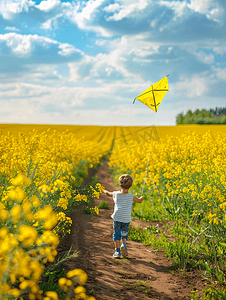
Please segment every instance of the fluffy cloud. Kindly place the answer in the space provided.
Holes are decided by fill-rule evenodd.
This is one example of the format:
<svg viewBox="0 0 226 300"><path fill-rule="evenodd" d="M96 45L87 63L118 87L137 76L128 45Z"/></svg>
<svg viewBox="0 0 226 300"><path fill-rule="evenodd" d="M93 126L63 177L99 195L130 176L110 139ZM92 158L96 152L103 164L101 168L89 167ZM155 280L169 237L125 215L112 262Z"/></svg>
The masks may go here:
<svg viewBox="0 0 226 300"><path fill-rule="evenodd" d="M56 64L79 60L83 57L83 52L77 49L73 46L67 43L61 43L57 41L43 36L33 35L25 35L14 33L0 34L0 51L2 55L0 57L1 66L0 69L0 73L5 72L5 73L12 72L18 73L19 70L20 73L27 70L36 64Z"/></svg>
<svg viewBox="0 0 226 300"><path fill-rule="evenodd" d="M225 14L224 8L220 0L216 1L208 0L192 0L191 2L183 1L169 1L163 0L159 1L133 0L135 1L118 0L113 3L105 0L90 0L74 7L73 12L70 16L70 20L78 25L82 29L96 32L106 37L121 34L133 35L148 32L151 39L161 37L172 40L177 40L182 37L190 40L192 35L201 37L206 27L210 26L215 30L208 31L208 36L214 38L217 32L219 23L224 26ZM216 23L214 29L212 21ZM225 28L223 26L222 32Z"/></svg>
<svg viewBox="0 0 226 300"><path fill-rule="evenodd" d="M48 12L49 11L57 7L61 6L61 1L59 0L43 0L45 1L41 1L39 5L36 5L36 7L42 11Z"/></svg>
<svg viewBox="0 0 226 300"><path fill-rule="evenodd" d="M132 17L135 15L139 15L137 14L140 13L142 14L145 9L148 5L148 2L145 0L139 0L137 1L129 1L131 2L125 1L121 1L124 2L124 3L120 5L118 3L112 4L114 5L110 4L110 5L105 7L104 10L105 11L109 13L115 12L114 13L113 15L106 18L107 22L108 21L112 20L119 21L125 18Z"/></svg>
<svg viewBox="0 0 226 300"><path fill-rule="evenodd" d="M191 0L190 3L189 5L188 3L188 7L196 12L203 14L204 14L210 19L211 19L216 22L220 22L223 21L223 16L225 12L223 6L219 3L221 2L210 0Z"/></svg>
<svg viewBox="0 0 226 300"><path fill-rule="evenodd" d="M15 27L13 27L7 26L5 29L5 30L10 31L19 31L21 30Z"/></svg>
<svg viewBox="0 0 226 300"><path fill-rule="evenodd" d="M14 17L14 15L18 14L25 11L26 12L28 12L30 7L34 6L34 2L30 0L8 0L6 1L1 1L0 4L0 13L3 17L5 19L10 19Z"/></svg>
<svg viewBox="0 0 226 300"><path fill-rule="evenodd" d="M71 81L85 81L87 82L94 81L98 84L111 81L125 81L129 83L140 83L144 82L152 83L156 80L170 73L173 81L185 76L197 74L210 71L214 63L214 54L210 44L205 44L205 47L200 44L193 43L187 44L174 43L169 46L162 42L153 42L148 40L145 35L139 35L135 36L125 36L120 39L115 39L111 41L101 39L97 41L97 44L104 49L107 53L100 53L95 56L84 55L83 59L79 62L69 63L71 77Z"/></svg>

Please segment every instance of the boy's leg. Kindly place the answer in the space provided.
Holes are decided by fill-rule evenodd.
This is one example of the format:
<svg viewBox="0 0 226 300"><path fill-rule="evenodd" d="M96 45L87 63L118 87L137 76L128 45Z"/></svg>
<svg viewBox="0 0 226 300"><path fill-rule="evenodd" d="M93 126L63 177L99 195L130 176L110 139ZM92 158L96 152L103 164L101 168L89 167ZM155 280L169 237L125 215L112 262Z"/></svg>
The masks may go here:
<svg viewBox="0 0 226 300"><path fill-rule="evenodd" d="M122 256L124 257L128 257L128 255L126 243L127 240L126 239L122 239L122 243L120 248Z"/></svg>
<svg viewBox="0 0 226 300"><path fill-rule="evenodd" d="M122 256L125 257L129 256L128 255L127 249L126 242L128 238L128 235L129 223L122 223L122 233L121 231L122 239L122 243L120 248Z"/></svg>
<svg viewBox="0 0 226 300"><path fill-rule="evenodd" d="M120 258L121 254L120 246L121 242L121 237L120 222L114 221L113 222L113 229L114 227L113 239L115 246L115 254L114 252L113 257L118 258Z"/></svg>
<svg viewBox="0 0 226 300"><path fill-rule="evenodd" d="M116 240L115 242L114 240L115 248L120 248L121 244L121 240Z"/></svg>

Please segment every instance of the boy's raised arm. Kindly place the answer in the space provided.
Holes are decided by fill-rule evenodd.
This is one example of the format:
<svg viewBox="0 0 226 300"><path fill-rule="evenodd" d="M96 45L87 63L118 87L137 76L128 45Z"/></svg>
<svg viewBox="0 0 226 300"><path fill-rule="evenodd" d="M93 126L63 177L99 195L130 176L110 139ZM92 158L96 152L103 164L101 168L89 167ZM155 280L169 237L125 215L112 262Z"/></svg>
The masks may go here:
<svg viewBox="0 0 226 300"><path fill-rule="evenodd" d="M141 203L143 200L143 196L139 198L138 199L135 195L133 198L134 203L135 202Z"/></svg>
<svg viewBox="0 0 226 300"><path fill-rule="evenodd" d="M108 196L112 197L113 195L113 193L106 190L102 191Z"/></svg>

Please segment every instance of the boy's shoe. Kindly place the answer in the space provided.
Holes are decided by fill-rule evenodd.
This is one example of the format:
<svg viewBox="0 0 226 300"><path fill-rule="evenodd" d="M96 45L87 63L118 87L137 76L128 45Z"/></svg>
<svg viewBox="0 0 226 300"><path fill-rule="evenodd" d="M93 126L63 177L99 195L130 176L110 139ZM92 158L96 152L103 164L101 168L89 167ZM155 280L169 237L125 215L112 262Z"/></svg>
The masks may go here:
<svg viewBox="0 0 226 300"><path fill-rule="evenodd" d="M121 254L121 252L120 248L116 248L118 249L115 249L115 253L113 255L114 258L120 258Z"/></svg>
<svg viewBox="0 0 226 300"><path fill-rule="evenodd" d="M124 258L127 257L128 257L127 247L125 243L123 241L120 248L121 252L121 253Z"/></svg>

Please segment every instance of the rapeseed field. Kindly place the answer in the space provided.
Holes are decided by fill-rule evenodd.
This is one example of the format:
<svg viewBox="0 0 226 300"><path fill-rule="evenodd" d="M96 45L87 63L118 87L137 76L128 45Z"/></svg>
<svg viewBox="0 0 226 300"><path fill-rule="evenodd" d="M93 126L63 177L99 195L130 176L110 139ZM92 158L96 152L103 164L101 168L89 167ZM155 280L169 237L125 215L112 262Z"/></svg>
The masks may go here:
<svg viewBox="0 0 226 300"><path fill-rule="evenodd" d="M83 286L88 277L83 270L76 269L59 278L59 289L43 291L41 279L47 263L54 263L57 255L57 247L64 236L70 232L71 220L66 214L75 208L80 209L87 206L93 197L98 197L104 188L98 183L84 192L82 185L83 179L87 176L89 168L96 167L104 155L110 155L109 163L116 174L129 173L134 177L134 191L137 195L144 194L145 202L134 205L133 216L142 220L166 222L174 241L169 241L166 234L151 226L145 233L139 229L131 228L130 237L154 246L158 249L163 248L168 256L173 258L175 264L183 273L188 268L199 268L209 282L214 282L223 287L225 282L226 226L226 129L225 125L192 125L170 126L93 126L1 124L0 147L1 158L0 163L0 278L2 283L0 287L0 299L16 299L27 295L29 299L70 299L72 291L78 297L93 300L92 296L87 296ZM223 293L220 289L212 290L205 294L212 295L209 299ZM98 208L94 208L92 213L98 213Z"/></svg>

